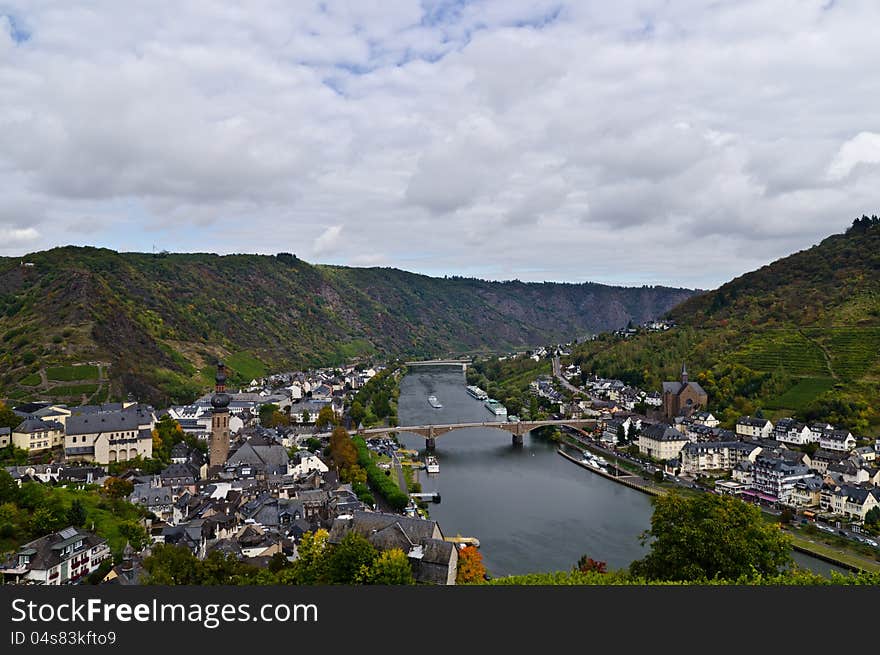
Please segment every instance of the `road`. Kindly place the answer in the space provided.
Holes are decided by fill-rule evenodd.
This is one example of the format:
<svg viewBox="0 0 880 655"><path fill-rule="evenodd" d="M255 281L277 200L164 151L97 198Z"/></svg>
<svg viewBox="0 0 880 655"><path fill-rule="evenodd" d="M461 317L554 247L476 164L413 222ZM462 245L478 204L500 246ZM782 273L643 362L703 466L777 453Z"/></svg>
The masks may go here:
<svg viewBox="0 0 880 655"><path fill-rule="evenodd" d="M569 383L564 377L561 372L561 363L559 357L557 356L552 359L552 364L553 376L556 377L565 388L574 393L585 394L584 390L577 387Z"/></svg>

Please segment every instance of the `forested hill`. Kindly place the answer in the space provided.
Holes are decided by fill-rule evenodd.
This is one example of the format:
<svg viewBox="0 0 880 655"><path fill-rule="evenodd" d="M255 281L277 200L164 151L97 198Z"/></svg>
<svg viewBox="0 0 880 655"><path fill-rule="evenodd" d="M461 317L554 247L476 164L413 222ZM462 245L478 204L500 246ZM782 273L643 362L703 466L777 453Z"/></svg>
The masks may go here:
<svg viewBox="0 0 880 655"><path fill-rule="evenodd" d="M710 327L761 325L771 326L880 326L880 218L862 217L846 233L830 236L817 245L779 260L728 282L716 290L690 299L672 310L669 315L681 324Z"/></svg>
<svg viewBox="0 0 880 655"><path fill-rule="evenodd" d="M711 410L722 414L728 426L740 415L763 411L768 417L794 415L805 420L826 420L862 432L880 433L880 413L876 401L880 384L880 218L866 216L856 220L845 233L830 236L816 246L784 258L728 282L716 290L689 299L667 314L679 325L667 333L641 334L624 343L608 338L584 345L572 358L598 374L621 377L633 383L656 389L663 379L676 379L683 360L687 362L692 379L696 375L709 393Z"/></svg>
<svg viewBox="0 0 880 655"><path fill-rule="evenodd" d="M388 268L353 268L311 265L288 253L274 256L244 255L119 253L106 249L65 247L0 261L0 396L97 402L129 393L158 403L183 402L210 386L211 368L218 357L225 358L235 373L234 382L248 381L270 369L342 363L354 358L386 355L429 356L502 350L571 339L592 332L618 328L657 317L694 293L690 290L659 287L624 288L592 284L493 282L462 278L433 278Z"/></svg>

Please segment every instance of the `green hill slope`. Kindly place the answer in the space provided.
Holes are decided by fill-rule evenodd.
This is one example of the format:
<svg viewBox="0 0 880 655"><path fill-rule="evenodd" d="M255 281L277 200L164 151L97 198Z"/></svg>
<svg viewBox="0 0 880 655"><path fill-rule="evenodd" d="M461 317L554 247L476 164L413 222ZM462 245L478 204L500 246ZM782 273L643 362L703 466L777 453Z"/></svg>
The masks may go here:
<svg viewBox="0 0 880 655"><path fill-rule="evenodd" d="M846 233L830 236L819 244L737 278L710 292L692 297L667 314L679 326L666 333L643 334L623 342L609 337L580 347L572 358L596 373L622 378L655 389L663 379L676 379L683 360L709 391L712 410L723 413L728 425L740 414L765 409L768 416L796 415L807 420L823 419L849 426L852 430L877 432L880 421L877 398L880 381L880 218L859 218Z"/></svg>
<svg viewBox="0 0 880 655"><path fill-rule="evenodd" d="M388 268L365 269L311 265L293 256L118 253L107 249L65 247L0 261L0 396L96 402L129 394L161 404L189 400L210 385L213 364L219 356L228 360L238 384L283 366L327 365L375 355L427 356L500 350L534 345L618 327L656 317L693 294L691 290L656 287L624 288L590 284L531 284L458 278L439 279Z"/></svg>

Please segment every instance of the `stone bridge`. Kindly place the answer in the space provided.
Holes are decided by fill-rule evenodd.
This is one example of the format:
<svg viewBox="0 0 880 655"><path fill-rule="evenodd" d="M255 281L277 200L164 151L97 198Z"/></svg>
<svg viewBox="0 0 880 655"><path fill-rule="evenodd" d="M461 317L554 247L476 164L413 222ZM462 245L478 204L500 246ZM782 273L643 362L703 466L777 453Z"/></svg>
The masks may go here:
<svg viewBox="0 0 880 655"><path fill-rule="evenodd" d="M427 450L432 450L436 449L436 438L454 430L470 428L491 428L505 431L511 433L513 445L523 445L523 435L538 427L549 426L568 426L578 428L595 428L597 423L596 419L563 419L558 420L524 421L512 422L508 421L502 422L497 421L413 426L403 426L362 429L349 433L369 439L379 438L390 433L399 432L406 432L416 434L425 438Z"/></svg>

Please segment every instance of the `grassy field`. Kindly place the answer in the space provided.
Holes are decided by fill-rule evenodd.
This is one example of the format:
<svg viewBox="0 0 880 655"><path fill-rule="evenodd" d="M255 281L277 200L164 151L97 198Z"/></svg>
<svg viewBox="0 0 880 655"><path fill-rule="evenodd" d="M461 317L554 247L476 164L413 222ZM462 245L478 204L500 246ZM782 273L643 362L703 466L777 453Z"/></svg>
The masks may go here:
<svg viewBox="0 0 880 655"><path fill-rule="evenodd" d="M225 363L229 367L244 378L253 379L263 377L267 371L266 365L261 361L249 353L243 351L234 354L227 359Z"/></svg>
<svg viewBox="0 0 880 655"><path fill-rule="evenodd" d="M58 381L90 380L99 378L99 370L97 366L83 365L78 366L68 366L52 367L47 369L47 376L49 380Z"/></svg>
<svg viewBox="0 0 880 655"><path fill-rule="evenodd" d="M768 400L766 406L770 409L789 409L795 411L803 410L816 397L833 387L835 381L830 378L810 378L801 379L784 393L776 398Z"/></svg>
<svg viewBox="0 0 880 655"><path fill-rule="evenodd" d="M37 373L32 373L21 380L20 384L28 386L38 386L41 382L41 376Z"/></svg>
<svg viewBox="0 0 880 655"><path fill-rule="evenodd" d="M81 385L65 385L54 387L47 393L57 397L79 396L83 394L90 395L94 394L98 390L99 384L83 384Z"/></svg>

